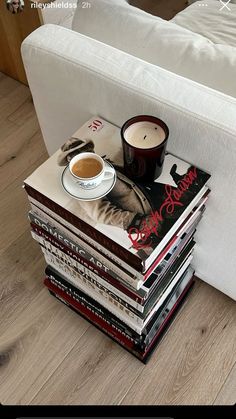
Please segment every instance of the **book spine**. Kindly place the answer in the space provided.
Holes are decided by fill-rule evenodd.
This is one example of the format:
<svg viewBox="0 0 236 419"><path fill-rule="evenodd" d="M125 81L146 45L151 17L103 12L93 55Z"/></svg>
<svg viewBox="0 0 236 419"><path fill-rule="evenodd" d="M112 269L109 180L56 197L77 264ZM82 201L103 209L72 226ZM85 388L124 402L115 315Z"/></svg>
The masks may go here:
<svg viewBox="0 0 236 419"><path fill-rule="evenodd" d="M50 217L45 214L39 215L34 213L34 211L29 211L29 219L31 223L31 226L36 233L44 237L48 240L52 242L52 240L59 245L65 247L73 253L85 266L89 266L91 270L95 270L109 282L132 299L138 303L143 303L146 292L142 292L142 296L139 295L137 290L133 291L128 285L124 275L122 279L118 274L119 270L116 272L110 269L112 264L108 262L94 250L93 255L86 245L84 246L82 242L78 239L64 227ZM136 282L136 280L130 279L130 281ZM44 216L44 219L41 217Z"/></svg>
<svg viewBox="0 0 236 419"><path fill-rule="evenodd" d="M168 274L172 270L175 265L175 263L179 260L182 255L182 250L183 252L191 241L192 244L191 249L189 252L189 253L194 251L195 241L194 243L193 237L193 233L191 236L187 237L187 238L183 244L182 242L180 247L179 245L178 251L171 256L171 257L161 273L159 279L159 283L164 277L164 276Z"/></svg>
<svg viewBox="0 0 236 419"><path fill-rule="evenodd" d="M46 262L53 267L68 279L68 281L74 285L83 292L84 292L103 306L131 328L141 335L144 328L157 311L189 266L193 255L190 255L176 275L171 279L169 284L166 284L165 289L161 290L160 294L155 305L149 313L144 319L140 317L119 302L115 299L103 289L97 287L95 283L91 281L89 277L84 273L79 272L74 265L73 261L69 260L68 262L69 257L67 257L65 262L64 255L60 255L60 251L56 251L56 255L51 252L55 249L48 250L42 247Z"/></svg>
<svg viewBox="0 0 236 419"><path fill-rule="evenodd" d="M194 285L194 281L193 279L189 281L189 282L182 293L180 295L173 306L168 310L166 312L164 316L163 314L164 320L160 326L157 333L156 332L152 340L143 353L142 356L141 360L146 363L153 351L157 344L161 339L164 335L170 325L174 320L179 310L184 302L187 295L193 286Z"/></svg>
<svg viewBox="0 0 236 419"><path fill-rule="evenodd" d="M88 265L81 264L81 260L77 256L75 253L63 246L55 242L55 240L48 240L44 237L37 234L33 231L31 231L32 237L41 245L50 251L54 254L64 257L68 256L67 261L71 266L72 262L72 258L75 262L74 263L75 268L83 275L85 275L98 287L104 289L105 292L110 293L111 297L115 299L130 310L135 312L138 311L142 313L144 311L144 307L132 300L108 283L107 281L103 280L96 269L91 270Z"/></svg>
<svg viewBox="0 0 236 419"><path fill-rule="evenodd" d="M24 183L25 191L26 189L27 194L46 207L55 213L74 226L81 235L81 231L86 238L86 239L90 238L90 241L94 247L101 251L110 257L114 260L121 266L125 263L127 263L127 266L132 266L136 270L140 272L143 270L142 261L139 257L127 250L120 245L109 238L102 233L86 223L70 212L36 190L30 186Z"/></svg>
<svg viewBox="0 0 236 419"><path fill-rule="evenodd" d="M157 266L161 266L162 268L158 275L158 279L161 280L166 273L171 267L174 263L176 259L178 259L182 251L193 236L195 234L197 226L202 217L202 214L205 207L201 207L201 209L197 211L197 212L195 216L192 220L190 224L188 222L188 226L182 231L182 236L177 236L177 240L176 241L169 251L169 256L167 259L163 259L163 261ZM143 288L147 293L146 283L147 282L144 282ZM149 287L149 294L151 290Z"/></svg>
<svg viewBox="0 0 236 419"><path fill-rule="evenodd" d="M165 317L180 297L191 280L193 280L194 270L189 268L188 272L178 282L161 307L148 325L140 337L131 329L123 323L102 306L79 290L60 274L55 271L48 265L45 272L49 280L55 285L72 295L78 298L90 309L96 312L99 317L102 316L107 319L110 324L133 341L139 348L143 348L150 344L153 338L162 324Z"/></svg>
<svg viewBox="0 0 236 419"><path fill-rule="evenodd" d="M90 273L87 268L82 267L74 260L69 256L68 256L58 249L51 245L43 244L43 248L55 256L66 264L74 270L74 274L77 274L77 281L76 281L78 288L87 293L88 289L94 293L95 299L97 294L101 299L101 301L105 300L110 302L108 303L112 305L127 317L127 321L131 321L136 323L138 325L142 326L143 323L142 314L126 303L105 287L98 282L97 277L93 272ZM83 280L79 279L82 275Z"/></svg>
<svg viewBox="0 0 236 419"><path fill-rule="evenodd" d="M78 272L74 267L67 264L64 260L53 254L49 251L42 247L42 251L43 251L46 262L51 266L57 271L66 277L67 280L73 285L96 301L136 332L141 335L143 327L142 326L142 319L122 305L103 290L96 287L94 283L91 283L89 279L84 275Z"/></svg>
<svg viewBox="0 0 236 419"><path fill-rule="evenodd" d="M156 277L153 281L151 276L148 281L144 283L143 288L147 292L149 292L149 298L152 293L153 290L160 282L167 273L170 272L175 263L179 258L181 256L182 252L193 239L193 236L196 230L194 228L193 230L189 232L186 236L177 242L175 247L173 247L166 257L159 266L160 266L160 270L158 272L157 279ZM152 280L152 281L150 285L150 280ZM149 285L148 283L149 280Z"/></svg>
<svg viewBox="0 0 236 419"><path fill-rule="evenodd" d="M207 190L207 195L202 197L202 198L196 208L194 208L194 209L188 218L187 218L185 223L183 227L178 230L177 236L181 236L182 235L184 231L188 231L191 227L194 224L199 222L205 210L205 205L209 197L208 191Z"/></svg>
<svg viewBox="0 0 236 419"><path fill-rule="evenodd" d="M46 276L47 284L49 280L53 286L58 288L63 291L66 295L70 296L73 300L77 301L81 306L86 307L89 311L93 312L96 317L101 318L109 325L110 325L113 330L117 332L128 341L135 346L140 348L146 346L143 344L144 338L136 334L124 324L122 324L115 317L110 315L110 313L103 309L103 307L97 305L96 301L92 301L92 299L87 297L87 295L81 292L72 285L61 278L54 274L50 273L50 274Z"/></svg>
<svg viewBox="0 0 236 419"><path fill-rule="evenodd" d="M143 329L148 323L155 314L164 302L175 286L181 278L181 277L187 273L190 268L190 264L193 257L191 253L179 270L164 281L161 284L158 297L156 298L156 302L155 304L146 316L144 321L143 324Z"/></svg>
<svg viewBox="0 0 236 419"><path fill-rule="evenodd" d="M134 355L140 360L146 363L157 344L161 339L169 326L173 321L180 308L185 300L187 295L194 284L194 279L190 280L183 290L181 292L177 291L174 297L174 304L171 302L165 309L162 316L162 322L159 323L153 337L149 340L147 345L136 346L132 338L128 337L118 329L107 319L103 318L101 314L86 305L88 304L73 294L67 292L53 283L47 278L45 278L44 283L52 295L61 301L71 309L79 314L86 319L96 327L114 340Z"/></svg>
<svg viewBox="0 0 236 419"><path fill-rule="evenodd" d="M185 252L183 252L182 256L176 260L176 261L163 277L158 283L156 286L154 286L150 293L150 297L145 304L145 314L149 308L150 307L152 308L157 298L157 293L160 299L162 293L170 286L172 279L173 281L177 274L178 276L180 270L184 265L189 258L190 257L192 257L193 247L191 242L191 245L187 246Z"/></svg>
<svg viewBox="0 0 236 419"><path fill-rule="evenodd" d="M152 340L157 332L162 323L163 319L169 312L176 303L185 290L189 285L190 283L194 281L194 271L191 267L182 277L181 279L174 288L165 302L161 311L160 312L158 317L149 323L145 331L146 336L145 336L144 340L144 344L145 346L149 345Z"/></svg>
<svg viewBox="0 0 236 419"><path fill-rule="evenodd" d="M55 296L61 301L65 304L74 309L81 315L104 332L115 340L120 344L130 351L134 350L137 357L138 351L133 349L135 348L133 341L123 334L118 330L116 330L108 320L103 318L102 316L98 316L96 312L90 309L85 305L81 304L80 300L73 296L73 297L54 285L46 278L44 281L45 286L52 292L54 296Z"/></svg>
<svg viewBox="0 0 236 419"><path fill-rule="evenodd" d="M94 249L91 243L84 241L83 234L65 220L64 220L59 216L43 205L34 200L30 199L31 206L34 217L38 218L38 223L44 224L42 228L48 229L45 223L50 225L51 228L57 230L72 240L75 244L83 249L94 258L102 263L104 267L112 272L114 277L120 281L125 282L134 292L142 285L143 281L143 275L135 271L129 272L123 267L117 265L105 255L99 251L99 243L97 243L97 249ZM36 219L34 222L37 223Z"/></svg>

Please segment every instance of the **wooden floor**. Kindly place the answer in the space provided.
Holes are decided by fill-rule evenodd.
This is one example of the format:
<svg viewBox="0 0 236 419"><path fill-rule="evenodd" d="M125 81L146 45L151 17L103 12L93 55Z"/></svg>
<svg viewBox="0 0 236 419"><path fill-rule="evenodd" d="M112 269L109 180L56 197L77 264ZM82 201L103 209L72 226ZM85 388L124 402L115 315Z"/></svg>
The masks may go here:
<svg viewBox="0 0 236 419"><path fill-rule="evenodd" d="M27 214L28 207L26 194L22 187L22 182L47 156L28 88L15 81L0 74L0 187L1 191L0 210L1 227L0 236L0 311L0 403L5 404L61 404L106 405L209 404L232 404L236 402L236 304L232 300L208 285L199 281L147 365L145 366L83 319L49 295L42 283L45 264L38 245L31 239Z"/></svg>

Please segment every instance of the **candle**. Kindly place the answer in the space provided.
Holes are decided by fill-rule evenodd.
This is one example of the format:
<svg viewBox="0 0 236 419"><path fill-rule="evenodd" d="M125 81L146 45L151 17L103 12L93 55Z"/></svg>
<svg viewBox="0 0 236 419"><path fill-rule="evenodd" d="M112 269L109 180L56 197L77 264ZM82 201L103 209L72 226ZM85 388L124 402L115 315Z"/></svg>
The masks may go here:
<svg viewBox="0 0 236 419"><path fill-rule="evenodd" d="M131 146L142 149L147 149L156 147L160 145L165 139L166 135L164 130L160 126L155 123L148 121L140 121L142 122L137 122L131 125L125 130L124 135L125 139Z"/></svg>
<svg viewBox="0 0 236 419"><path fill-rule="evenodd" d="M121 133L124 161L124 167L126 175L129 177L140 182L152 182L161 174L164 160L166 146L169 134L169 130L166 124L158 118L148 115L137 115L124 123L121 129Z"/></svg>

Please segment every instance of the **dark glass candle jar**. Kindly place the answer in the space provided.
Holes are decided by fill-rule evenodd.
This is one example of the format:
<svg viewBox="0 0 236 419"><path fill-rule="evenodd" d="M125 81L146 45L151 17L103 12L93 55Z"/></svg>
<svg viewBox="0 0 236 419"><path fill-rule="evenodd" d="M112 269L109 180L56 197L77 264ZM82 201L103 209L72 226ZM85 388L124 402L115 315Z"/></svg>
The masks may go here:
<svg viewBox="0 0 236 419"><path fill-rule="evenodd" d="M150 115L137 115L124 123L121 129L121 133L124 161L124 169L127 176L132 179L141 182L152 182L161 175L167 142L169 135L169 130L166 124L158 118Z"/></svg>

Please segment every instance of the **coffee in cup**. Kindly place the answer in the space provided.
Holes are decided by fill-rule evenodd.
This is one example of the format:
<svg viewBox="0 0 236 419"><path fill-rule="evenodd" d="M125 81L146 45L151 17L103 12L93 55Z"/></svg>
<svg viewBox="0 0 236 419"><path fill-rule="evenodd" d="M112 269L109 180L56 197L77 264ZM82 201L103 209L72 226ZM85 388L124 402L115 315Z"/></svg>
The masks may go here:
<svg viewBox="0 0 236 419"><path fill-rule="evenodd" d="M89 178L97 176L102 171L103 167L100 161L90 157L89 157L78 160L74 163L71 169L72 173L76 176L82 178Z"/></svg>
<svg viewBox="0 0 236 419"><path fill-rule="evenodd" d="M91 189L95 188L100 185L103 180L107 180L113 177L115 172L113 167L109 166L106 166L104 160L98 155L94 153L90 152L84 152L73 157L69 164L69 169L71 174L77 181L78 186L85 189Z"/></svg>

